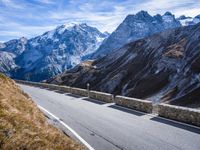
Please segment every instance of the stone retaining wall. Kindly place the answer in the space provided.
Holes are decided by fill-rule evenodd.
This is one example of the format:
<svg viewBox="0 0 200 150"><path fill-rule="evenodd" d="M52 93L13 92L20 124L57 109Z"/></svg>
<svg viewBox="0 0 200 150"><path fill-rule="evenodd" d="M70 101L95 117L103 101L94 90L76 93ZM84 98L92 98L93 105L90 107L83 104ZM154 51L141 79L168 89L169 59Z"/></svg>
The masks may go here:
<svg viewBox="0 0 200 150"><path fill-rule="evenodd" d="M151 113L153 108L152 103L151 101L142 100L128 97L120 96L116 96L115 99L115 103L118 105L133 109L149 113Z"/></svg>
<svg viewBox="0 0 200 150"><path fill-rule="evenodd" d="M188 108L185 107L175 106L167 104L159 104L158 107L158 115L163 117L179 121L191 124L198 126L200 126L200 110Z"/></svg>
<svg viewBox="0 0 200 150"><path fill-rule="evenodd" d="M85 89L83 89L71 87L71 93L76 95L85 96L83 97L88 97L88 91Z"/></svg>
<svg viewBox="0 0 200 150"><path fill-rule="evenodd" d="M68 93L71 93L71 87L67 86L58 86L60 87L60 91Z"/></svg>
<svg viewBox="0 0 200 150"><path fill-rule="evenodd" d="M52 84L48 84L48 86L45 86L45 88L48 88L54 90L61 90L60 86ZM41 84L41 87L44 87L43 85L45 84Z"/></svg>
<svg viewBox="0 0 200 150"><path fill-rule="evenodd" d="M113 98L112 94L100 92L94 91L90 91L89 94L89 98L90 98L102 101L108 103L112 103L113 102Z"/></svg>
<svg viewBox="0 0 200 150"><path fill-rule="evenodd" d="M40 83L26 81L16 80L16 82L23 84L40 87L63 91L63 92L70 93L82 96L87 97L94 99L102 101L107 103L111 103L115 102L118 105L132 109L149 113L152 113L154 107L155 110L155 108L151 101L137 99L135 98L126 97L122 96L116 96L114 99L112 94L94 91L89 91L89 92L85 89L76 88L67 86L61 86L52 84ZM192 124L198 126L200 126L200 110L171 105L165 104L159 104L155 106L158 107L158 111L157 109L156 112L159 116L187 123Z"/></svg>

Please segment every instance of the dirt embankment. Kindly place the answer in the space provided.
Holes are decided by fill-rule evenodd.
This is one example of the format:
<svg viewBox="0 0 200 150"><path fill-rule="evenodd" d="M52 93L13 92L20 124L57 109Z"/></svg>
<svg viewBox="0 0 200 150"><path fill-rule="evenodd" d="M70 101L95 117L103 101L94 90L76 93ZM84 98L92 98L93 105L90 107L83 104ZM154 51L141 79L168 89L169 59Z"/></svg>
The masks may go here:
<svg viewBox="0 0 200 150"><path fill-rule="evenodd" d="M23 92L15 83L15 82L1 74L0 75L0 149L6 150L15 149L34 149L32 150L39 149L58 149L60 150L65 149L69 150L80 149L85 149L83 146L77 143L70 138L65 135L60 131L48 123L45 117L41 111L37 107L35 103L30 99L28 95Z"/></svg>

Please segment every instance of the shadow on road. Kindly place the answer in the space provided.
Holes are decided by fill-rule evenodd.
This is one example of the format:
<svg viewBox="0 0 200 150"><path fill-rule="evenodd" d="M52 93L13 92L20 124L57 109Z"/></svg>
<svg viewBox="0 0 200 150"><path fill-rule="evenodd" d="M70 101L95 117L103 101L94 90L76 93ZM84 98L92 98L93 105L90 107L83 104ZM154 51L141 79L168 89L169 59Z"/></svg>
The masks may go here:
<svg viewBox="0 0 200 150"><path fill-rule="evenodd" d="M53 91L61 94L65 94L67 92L57 90Z"/></svg>
<svg viewBox="0 0 200 150"><path fill-rule="evenodd" d="M88 101L93 103L101 105L105 104L105 102L100 101L89 98L83 98L82 100Z"/></svg>
<svg viewBox="0 0 200 150"><path fill-rule="evenodd" d="M45 89L50 90L48 88L42 87L36 87L41 89Z"/></svg>
<svg viewBox="0 0 200 150"><path fill-rule="evenodd" d="M200 134L200 129L194 128L196 127L189 126L182 124L181 124L177 122L178 123L168 120L167 120L163 118L157 117L153 117L155 118L151 118L151 120L155 121L169 125L179 128L190 131L191 132L192 132Z"/></svg>
<svg viewBox="0 0 200 150"><path fill-rule="evenodd" d="M69 93L65 95L70 96L76 98L81 98L81 96Z"/></svg>
<svg viewBox="0 0 200 150"><path fill-rule="evenodd" d="M119 106L114 104L115 105L108 106L108 107L122 111L128 113L138 116L142 116L146 114L142 113L132 110L125 108Z"/></svg>
<svg viewBox="0 0 200 150"><path fill-rule="evenodd" d="M55 89L47 88L42 88L50 91L57 91Z"/></svg>

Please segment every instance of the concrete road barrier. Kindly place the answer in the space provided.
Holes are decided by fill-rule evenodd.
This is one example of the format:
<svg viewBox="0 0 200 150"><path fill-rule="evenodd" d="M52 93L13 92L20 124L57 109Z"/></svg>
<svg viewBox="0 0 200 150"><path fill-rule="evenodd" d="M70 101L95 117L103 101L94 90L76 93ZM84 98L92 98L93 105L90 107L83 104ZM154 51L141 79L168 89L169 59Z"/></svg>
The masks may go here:
<svg viewBox="0 0 200 150"><path fill-rule="evenodd" d="M47 88L54 90L58 90L59 91L61 89L59 85L52 84L48 84Z"/></svg>
<svg viewBox="0 0 200 150"><path fill-rule="evenodd" d="M200 110L194 109L183 107L177 106L166 104L159 104L158 107L158 115L163 117L175 120L186 123L192 124L198 126L200 126Z"/></svg>
<svg viewBox="0 0 200 150"><path fill-rule="evenodd" d="M71 92L71 87L67 86L59 86L60 90L64 92L69 93Z"/></svg>
<svg viewBox="0 0 200 150"><path fill-rule="evenodd" d="M153 106L151 101L137 99L135 98L126 97L122 96L116 96L115 99L115 103L118 105L133 109L149 113L151 113L153 109Z"/></svg>
<svg viewBox="0 0 200 150"><path fill-rule="evenodd" d="M85 89L83 89L71 87L71 89L70 93L77 95L83 96L86 97L88 96L88 91Z"/></svg>
<svg viewBox="0 0 200 150"><path fill-rule="evenodd" d="M94 91L90 91L89 94L89 98L90 98L102 101L108 103L112 103L113 102L113 98L112 94L100 92Z"/></svg>

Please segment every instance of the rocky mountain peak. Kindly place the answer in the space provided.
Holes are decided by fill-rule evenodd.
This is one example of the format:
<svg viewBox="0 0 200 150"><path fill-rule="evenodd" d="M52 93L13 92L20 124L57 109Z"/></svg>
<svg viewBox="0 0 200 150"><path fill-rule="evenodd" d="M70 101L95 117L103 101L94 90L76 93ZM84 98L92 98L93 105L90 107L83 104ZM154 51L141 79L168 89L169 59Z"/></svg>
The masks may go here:
<svg viewBox="0 0 200 150"><path fill-rule="evenodd" d="M28 40L26 37L22 37L19 39L21 43L26 44Z"/></svg>
<svg viewBox="0 0 200 150"><path fill-rule="evenodd" d="M178 20L182 20L187 19L192 17L186 17L185 15L181 15L181 16L176 19Z"/></svg>
<svg viewBox="0 0 200 150"><path fill-rule="evenodd" d="M196 16L194 17L200 19L200 15L198 15Z"/></svg>
<svg viewBox="0 0 200 150"><path fill-rule="evenodd" d="M156 14L154 17L155 19L161 21L162 20L162 16L160 14Z"/></svg>
<svg viewBox="0 0 200 150"><path fill-rule="evenodd" d="M140 18L144 18L153 17L150 15L149 14L147 11L142 11L144 10L141 11L135 14L137 15L134 15Z"/></svg>
<svg viewBox="0 0 200 150"><path fill-rule="evenodd" d="M174 15L170 12L166 12L162 17L163 21L167 23L166 25L169 26L169 28L177 27L181 26L180 22L176 20ZM168 23L172 23L170 24L168 25Z"/></svg>
<svg viewBox="0 0 200 150"><path fill-rule="evenodd" d="M128 42L140 39L162 31L168 29L176 28L181 26L180 22L175 19L174 15L173 15L169 12L167 12L162 16L159 14L155 16L152 16L148 14L149 13L145 11L141 11L134 15L128 15L125 19L109 37L106 41L104 41L97 51L92 57L94 58L98 58L100 56L104 56L112 51L117 49L121 47Z"/></svg>
<svg viewBox="0 0 200 150"><path fill-rule="evenodd" d="M164 16L174 16L171 12L167 11L168 12L165 12Z"/></svg>

